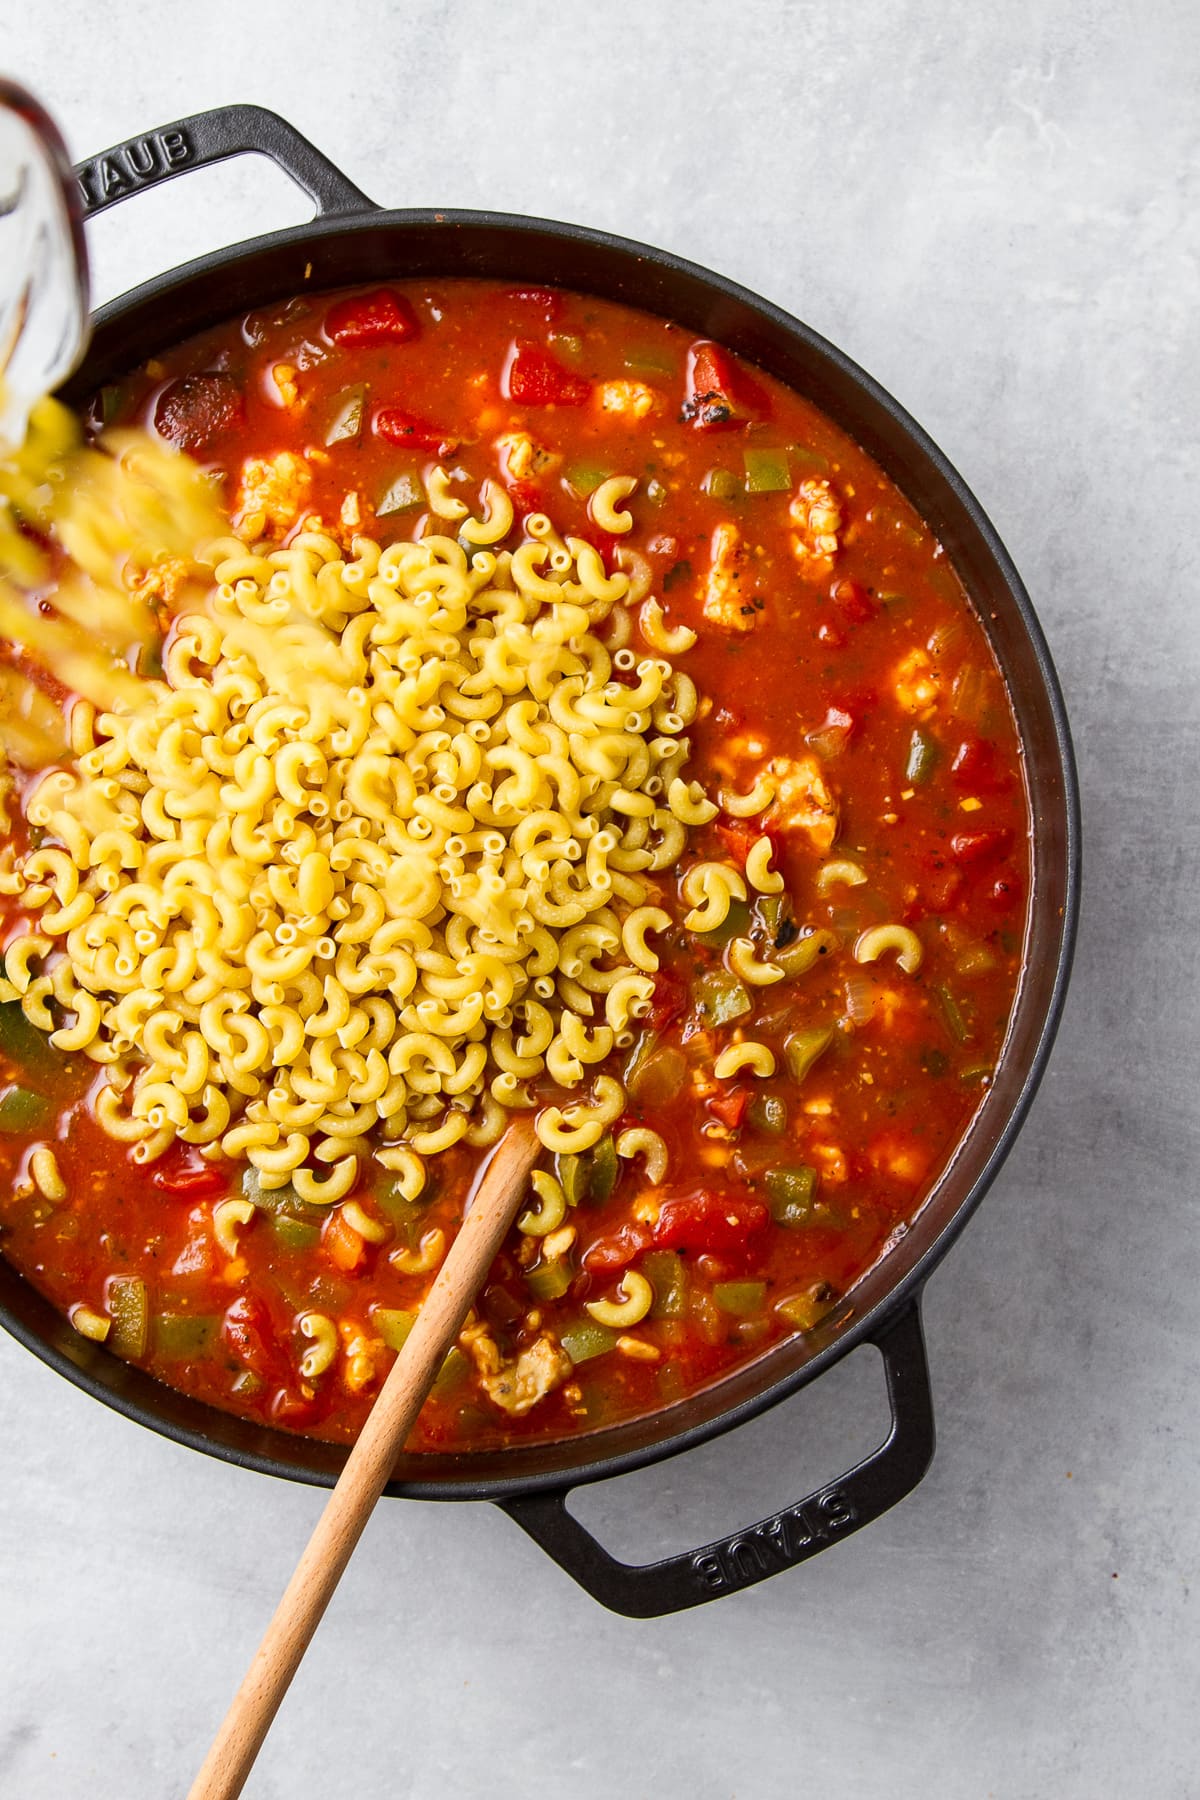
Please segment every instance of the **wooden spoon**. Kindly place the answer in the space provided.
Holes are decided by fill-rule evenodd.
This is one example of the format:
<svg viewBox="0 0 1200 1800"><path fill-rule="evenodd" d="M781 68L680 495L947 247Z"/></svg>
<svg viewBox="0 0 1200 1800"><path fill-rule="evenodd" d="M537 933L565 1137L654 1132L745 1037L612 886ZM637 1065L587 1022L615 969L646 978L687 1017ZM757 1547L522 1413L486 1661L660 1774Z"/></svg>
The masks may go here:
<svg viewBox="0 0 1200 1800"><path fill-rule="evenodd" d="M512 1221L539 1148L530 1116L515 1118L495 1148L478 1183L460 1229L385 1382L192 1787L187 1800L235 1800L242 1789L279 1706L405 1442L427 1394Z"/></svg>

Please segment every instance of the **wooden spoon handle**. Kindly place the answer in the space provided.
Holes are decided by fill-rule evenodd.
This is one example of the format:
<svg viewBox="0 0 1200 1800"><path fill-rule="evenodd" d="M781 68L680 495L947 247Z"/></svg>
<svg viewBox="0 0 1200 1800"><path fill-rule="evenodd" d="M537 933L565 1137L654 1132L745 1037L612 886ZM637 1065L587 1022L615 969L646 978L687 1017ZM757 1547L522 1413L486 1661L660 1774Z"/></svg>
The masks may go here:
<svg viewBox="0 0 1200 1800"><path fill-rule="evenodd" d="M458 1332L515 1213L539 1148L529 1116L514 1120L492 1154L449 1253L384 1384L191 1789L187 1800L233 1800L240 1794L271 1723L409 1433L449 1347Z"/></svg>

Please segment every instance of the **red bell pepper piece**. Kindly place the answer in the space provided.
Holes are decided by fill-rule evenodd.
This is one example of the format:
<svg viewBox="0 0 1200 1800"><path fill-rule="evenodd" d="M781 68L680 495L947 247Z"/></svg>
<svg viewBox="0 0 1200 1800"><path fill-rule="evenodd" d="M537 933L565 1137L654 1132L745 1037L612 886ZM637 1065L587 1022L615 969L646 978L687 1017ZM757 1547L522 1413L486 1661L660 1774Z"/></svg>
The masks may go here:
<svg viewBox="0 0 1200 1800"><path fill-rule="evenodd" d="M507 366L502 383L504 397L518 404L541 406L555 404L576 406L586 404L592 392L591 382L565 368L545 349L533 341L518 339Z"/></svg>
<svg viewBox="0 0 1200 1800"><path fill-rule="evenodd" d="M708 340L699 340L690 347L688 363L686 395L681 417L699 431L714 431L730 429L770 416L770 402L764 389L736 365L734 359L720 346Z"/></svg>
<svg viewBox="0 0 1200 1800"><path fill-rule="evenodd" d="M388 288L381 288L369 294L346 299L332 305L325 319L325 333L332 341L342 347L355 348L410 341L419 335L420 327L413 309L405 297Z"/></svg>
<svg viewBox="0 0 1200 1800"><path fill-rule="evenodd" d="M446 434L440 427L400 407L382 407L374 414L373 427L376 434L399 447L430 452L440 457L449 456L457 449L459 440Z"/></svg>
<svg viewBox="0 0 1200 1800"><path fill-rule="evenodd" d="M151 1181L153 1185L172 1196L193 1202L220 1194L228 1186L228 1175L222 1168L201 1161L194 1153L177 1144L152 1166Z"/></svg>

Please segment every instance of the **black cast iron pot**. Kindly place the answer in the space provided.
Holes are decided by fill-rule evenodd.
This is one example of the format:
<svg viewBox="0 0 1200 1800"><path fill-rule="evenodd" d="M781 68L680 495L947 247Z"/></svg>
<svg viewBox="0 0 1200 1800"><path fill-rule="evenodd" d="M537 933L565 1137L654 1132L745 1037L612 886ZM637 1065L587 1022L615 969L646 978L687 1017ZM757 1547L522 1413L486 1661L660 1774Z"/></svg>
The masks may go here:
<svg viewBox="0 0 1200 1800"><path fill-rule="evenodd" d="M807 327L739 286L661 250L571 225L491 213L379 209L283 119L253 106L232 106L187 119L115 147L78 170L86 215L189 169L252 150L270 155L317 202L315 221L210 255L147 283L96 314L90 353L64 395L75 402L167 346L231 316L301 292L391 278L470 276L563 285L664 315L723 342L813 400L880 463L945 545L984 623L1012 695L1024 749L1034 824L1032 899L1022 984L1000 1067L970 1131L911 1228L812 1334L778 1345L707 1391L646 1418L553 1445L520 1446L500 1453L403 1455L387 1491L394 1496L497 1502L600 1602L632 1617L658 1616L748 1585L806 1559L880 1515L920 1482L935 1448L932 1406L919 1312L922 1285L977 1206L1016 1137L1044 1068L1063 1004L1075 934L1079 884L1079 804L1068 726L1055 671L1031 603L998 537L964 483L919 426L865 373ZM882 1353L892 1415L887 1441L839 1481L726 1538L646 1567L614 1560L566 1510L569 1490L686 1450L783 1400L865 1340ZM256 1471L331 1486L345 1457L338 1449L239 1421L172 1391L80 1337L17 1275L0 1262L0 1319L28 1348L94 1397L182 1443Z"/></svg>

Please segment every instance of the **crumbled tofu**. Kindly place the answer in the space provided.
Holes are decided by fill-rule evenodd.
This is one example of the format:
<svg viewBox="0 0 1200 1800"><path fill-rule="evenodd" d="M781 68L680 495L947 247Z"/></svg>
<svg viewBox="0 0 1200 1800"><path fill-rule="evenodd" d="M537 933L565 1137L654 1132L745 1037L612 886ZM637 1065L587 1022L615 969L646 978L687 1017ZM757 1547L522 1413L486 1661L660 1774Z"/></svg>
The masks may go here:
<svg viewBox="0 0 1200 1800"><path fill-rule="evenodd" d="M603 413L610 417L618 417L633 422L641 420L655 410L657 403L655 390L640 382L622 379L609 381L598 385L595 396L596 404Z"/></svg>
<svg viewBox="0 0 1200 1800"><path fill-rule="evenodd" d="M752 595L753 584L745 579L746 549L737 527L727 520L716 527L712 540L712 559L703 590L703 616L724 630L743 632L751 631L759 621L759 610L754 605Z"/></svg>
<svg viewBox="0 0 1200 1800"><path fill-rule="evenodd" d="M900 706L907 712L921 718L927 718L934 710L940 696L940 683L929 653L919 645L910 650L893 671L893 691Z"/></svg>
<svg viewBox="0 0 1200 1800"><path fill-rule="evenodd" d="M344 1353L342 1377L347 1388L352 1392L359 1392L374 1382L377 1377L384 1346L381 1339L368 1336L361 1327L351 1322L344 1322L338 1327Z"/></svg>
<svg viewBox="0 0 1200 1800"><path fill-rule="evenodd" d="M281 536L295 522L308 500L312 483L311 472L304 459L290 452L282 452L273 458L247 458L243 464L235 514L235 524L240 536L252 541L263 536Z"/></svg>
<svg viewBox="0 0 1200 1800"><path fill-rule="evenodd" d="M871 1148L870 1159L877 1170L898 1180L915 1185L923 1179L927 1171L928 1157L921 1147L898 1136L890 1135L877 1141Z"/></svg>
<svg viewBox="0 0 1200 1800"><path fill-rule="evenodd" d="M618 1338L615 1348L621 1354L632 1360L651 1362L660 1360L661 1352L658 1347L644 1339L628 1334L624 1334Z"/></svg>
<svg viewBox="0 0 1200 1800"><path fill-rule="evenodd" d="M568 1253L576 1239L576 1228L572 1225L565 1225L545 1237L542 1241L543 1253L548 1261L559 1261Z"/></svg>
<svg viewBox="0 0 1200 1800"><path fill-rule="evenodd" d="M177 610L179 601L191 577L191 565L182 557L165 557L132 580L131 592L134 599L150 607L161 606L171 613Z"/></svg>
<svg viewBox="0 0 1200 1800"><path fill-rule="evenodd" d="M296 378L297 370L295 366L285 363L277 363L272 366L272 379L281 399L283 406L288 409L294 409L299 403L299 392Z"/></svg>
<svg viewBox="0 0 1200 1800"><path fill-rule="evenodd" d="M810 1144L809 1149L811 1154L823 1165L820 1172L822 1180L828 1184L836 1185L846 1182L848 1175L848 1168L845 1154L838 1146L826 1144Z"/></svg>
<svg viewBox="0 0 1200 1800"><path fill-rule="evenodd" d="M360 496L357 490L352 490L344 498L340 513L340 523L347 532L356 532L361 530L363 521Z"/></svg>
<svg viewBox="0 0 1200 1800"><path fill-rule="evenodd" d="M807 756L795 759L776 757L767 766L776 783L776 797L769 814L770 820L786 831L806 831L815 849L823 853L828 852L837 837L839 822L838 806L815 757Z"/></svg>
<svg viewBox="0 0 1200 1800"><path fill-rule="evenodd" d="M789 518L794 528L792 539L793 550L802 574L808 579L820 579L828 573L839 548L839 534L844 520L841 505L828 480L810 478L801 482L789 508Z"/></svg>
<svg viewBox="0 0 1200 1800"><path fill-rule="evenodd" d="M525 432L516 431L501 435L495 442L503 472L509 479L519 481L538 476L561 460L538 443Z"/></svg>
<svg viewBox="0 0 1200 1800"><path fill-rule="evenodd" d="M481 1372L481 1385L491 1400L503 1410L517 1416L523 1415L558 1386L572 1373L573 1365L569 1356L548 1334L542 1334L531 1346L520 1353L514 1363L502 1363L498 1371L491 1374Z"/></svg>

